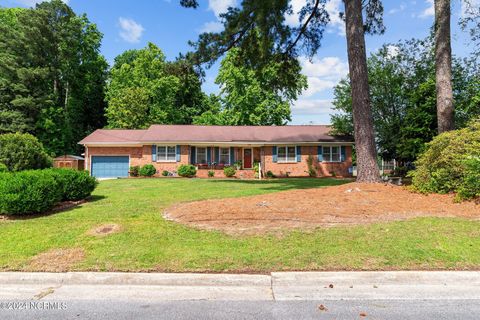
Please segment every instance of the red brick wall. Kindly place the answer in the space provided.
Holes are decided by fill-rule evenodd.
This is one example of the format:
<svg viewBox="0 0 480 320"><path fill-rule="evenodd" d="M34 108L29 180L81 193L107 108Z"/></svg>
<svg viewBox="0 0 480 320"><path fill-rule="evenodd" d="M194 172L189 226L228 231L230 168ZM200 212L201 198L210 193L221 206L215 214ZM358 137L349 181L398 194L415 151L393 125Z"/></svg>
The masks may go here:
<svg viewBox="0 0 480 320"><path fill-rule="evenodd" d="M296 177L308 176L308 170L307 159L309 155L314 156L314 165L317 170L318 177L333 176L344 177L351 176L348 171L352 164L351 152L353 147L349 146L346 146L346 161L337 163L327 162L318 162L317 146L301 146L301 162L283 163L273 162L272 152L273 154L273 147L268 146L264 148L264 158L265 164L264 168L265 172L269 171L278 176L286 176L288 171L289 176Z"/></svg>

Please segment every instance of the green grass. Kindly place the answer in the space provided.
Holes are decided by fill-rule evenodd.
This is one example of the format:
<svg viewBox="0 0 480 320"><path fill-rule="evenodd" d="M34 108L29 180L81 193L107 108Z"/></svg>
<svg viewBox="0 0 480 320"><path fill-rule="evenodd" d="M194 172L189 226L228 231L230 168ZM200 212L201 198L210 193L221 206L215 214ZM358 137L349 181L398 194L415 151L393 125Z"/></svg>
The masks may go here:
<svg viewBox="0 0 480 320"><path fill-rule="evenodd" d="M177 202L214 198L237 197L294 189L318 187L340 184L345 181L330 179L282 179L265 181L212 180L202 179L125 179L102 181L94 194L92 201L74 209L46 216L0 222L0 270L21 270L26 268L33 256L54 248L82 248L86 254L85 259L71 270L168 271L176 272L197 271L224 272L266 272L274 270L389 269L455 269L478 268L480 264L480 222L454 218L422 218L405 221L352 227L337 227L305 233L298 231L277 235L232 237L219 232L201 231L164 220L161 215L163 209ZM116 223L122 226L122 232L101 238L88 235L87 231L103 223Z"/></svg>

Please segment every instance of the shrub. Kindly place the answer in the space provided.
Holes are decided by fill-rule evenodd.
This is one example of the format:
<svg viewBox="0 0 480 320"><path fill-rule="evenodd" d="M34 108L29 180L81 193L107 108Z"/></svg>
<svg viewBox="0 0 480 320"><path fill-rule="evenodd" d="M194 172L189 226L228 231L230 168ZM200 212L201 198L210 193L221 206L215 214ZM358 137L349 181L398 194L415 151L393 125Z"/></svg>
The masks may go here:
<svg viewBox="0 0 480 320"><path fill-rule="evenodd" d="M33 213L38 213L46 211L50 209L62 199L62 191L59 184L50 172L42 170L30 170L26 171L13 173L0 173L0 213L8 215L19 215Z"/></svg>
<svg viewBox="0 0 480 320"><path fill-rule="evenodd" d="M84 199L91 195L98 183L95 177L89 175L88 171L81 171L69 169L48 169L44 172L49 172L56 180L61 191L63 201L75 201L79 200Z"/></svg>
<svg viewBox="0 0 480 320"><path fill-rule="evenodd" d="M162 172L162 176L166 177L169 176L169 172L167 170L163 170Z"/></svg>
<svg viewBox="0 0 480 320"><path fill-rule="evenodd" d="M39 169L51 167L52 163L52 160L45 151L42 144L33 136L29 134L12 133L10 134L4 134L0 135L0 162L6 165L9 171L17 171L33 169Z"/></svg>
<svg viewBox="0 0 480 320"><path fill-rule="evenodd" d="M457 200L469 199L477 196L480 192L478 181L478 171L480 155L480 120L471 122L466 128L443 133L434 138L431 142L427 144L425 150L419 157L415 163L416 169L408 173L412 178L413 189L424 193L442 193L457 192Z"/></svg>
<svg viewBox="0 0 480 320"><path fill-rule="evenodd" d="M269 178L273 178L277 177L273 174L273 172L269 170L269 171L266 172L266 177Z"/></svg>
<svg viewBox="0 0 480 320"><path fill-rule="evenodd" d="M236 171L234 167L230 166L229 167L225 167L223 171L224 171L224 175L227 177L233 177L236 173Z"/></svg>
<svg viewBox="0 0 480 320"><path fill-rule="evenodd" d="M139 174L142 176L149 177L153 176L156 172L156 168L151 164L146 164L139 170Z"/></svg>
<svg viewBox="0 0 480 320"><path fill-rule="evenodd" d="M139 175L140 167L138 166L130 166L130 171L129 169L130 175L130 176L134 177L138 177Z"/></svg>
<svg viewBox="0 0 480 320"><path fill-rule="evenodd" d="M7 172L8 170L7 166L5 164L1 163L0 164L0 173L3 172Z"/></svg>
<svg viewBox="0 0 480 320"><path fill-rule="evenodd" d="M177 171L178 175L182 177L193 177L195 176L197 171L194 165L180 165Z"/></svg>
<svg viewBox="0 0 480 320"><path fill-rule="evenodd" d="M208 177L214 177L215 175L215 171L211 170L209 171L208 172Z"/></svg>
<svg viewBox="0 0 480 320"><path fill-rule="evenodd" d="M315 168L314 163L315 161L313 156L309 155L307 159L306 160L308 169L307 173L308 173L310 177L315 177L317 176L317 172Z"/></svg>

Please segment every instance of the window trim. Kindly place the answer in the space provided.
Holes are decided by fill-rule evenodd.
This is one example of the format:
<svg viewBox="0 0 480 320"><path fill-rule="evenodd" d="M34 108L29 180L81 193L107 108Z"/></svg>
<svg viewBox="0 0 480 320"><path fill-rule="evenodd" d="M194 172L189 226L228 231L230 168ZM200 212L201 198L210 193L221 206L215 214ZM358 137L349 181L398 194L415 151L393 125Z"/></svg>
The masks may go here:
<svg viewBox="0 0 480 320"><path fill-rule="evenodd" d="M177 149L176 145L157 145L156 148L156 162L169 163L173 163L177 162L176 156L177 154ZM175 151L175 155L173 160L168 160L168 147L173 147ZM159 148L161 147L165 148L165 158L161 159L160 160L159 153Z"/></svg>
<svg viewBox="0 0 480 320"><path fill-rule="evenodd" d="M208 164L208 147L199 147L195 147L195 164L200 164L200 165L204 164ZM198 150L199 148L201 149L205 149L205 162L203 163L199 163L198 158L199 153Z"/></svg>
<svg viewBox="0 0 480 320"><path fill-rule="evenodd" d="M277 147L277 163L297 163L297 145L280 145L278 146ZM290 147L294 148L295 152L295 155L293 160L288 160L288 148L290 148ZM286 148L285 152L285 156L284 160L281 159L279 155L279 149L281 148Z"/></svg>
<svg viewBox="0 0 480 320"><path fill-rule="evenodd" d="M218 164L230 165L231 156L230 151L231 153L230 147L219 147L219 159ZM221 162L222 152L221 154L222 149L227 149L228 151L228 161L223 163Z"/></svg>
<svg viewBox="0 0 480 320"><path fill-rule="evenodd" d="M339 145L332 145L330 146L322 146L322 155L323 159L322 162L339 163L343 162L342 159L342 153L341 146ZM332 156L333 154L332 149L333 147L337 147L338 149L338 157L339 155L338 161L332 160ZM329 151L330 159L326 160L325 155L324 149L327 148L331 151Z"/></svg>

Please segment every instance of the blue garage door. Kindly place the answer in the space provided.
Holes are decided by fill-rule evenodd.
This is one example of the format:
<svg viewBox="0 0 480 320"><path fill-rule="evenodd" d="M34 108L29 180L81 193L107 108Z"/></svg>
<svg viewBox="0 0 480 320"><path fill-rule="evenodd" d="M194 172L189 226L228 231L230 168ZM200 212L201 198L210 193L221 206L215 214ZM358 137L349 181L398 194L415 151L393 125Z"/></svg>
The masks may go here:
<svg viewBox="0 0 480 320"><path fill-rule="evenodd" d="M100 178L123 177L127 177L129 169L129 156L91 156L91 171L93 176Z"/></svg>

